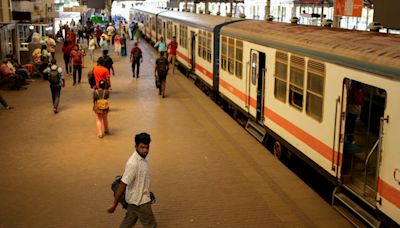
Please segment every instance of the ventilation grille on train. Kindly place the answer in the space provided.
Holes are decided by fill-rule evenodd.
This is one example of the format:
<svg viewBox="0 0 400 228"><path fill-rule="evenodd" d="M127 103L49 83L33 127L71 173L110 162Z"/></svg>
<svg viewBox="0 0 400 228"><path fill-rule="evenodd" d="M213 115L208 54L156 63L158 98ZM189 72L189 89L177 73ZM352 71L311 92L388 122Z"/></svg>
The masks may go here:
<svg viewBox="0 0 400 228"><path fill-rule="evenodd" d="M324 75L325 73L325 65L322 63L311 60L309 60L308 63L308 71L313 71L311 72L317 73L321 75Z"/></svg>
<svg viewBox="0 0 400 228"><path fill-rule="evenodd" d="M293 55L291 55L290 62L291 60L291 65L296 65L297 67L304 68L305 62L304 58Z"/></svg>
<svg viewBox="0 0 400 228"><path fill-rule="evenodd" d="M278 61L286 63L288 58L288 54L287 53L279 52L280 51L276 52L276 60L280 60Z"/></svg>

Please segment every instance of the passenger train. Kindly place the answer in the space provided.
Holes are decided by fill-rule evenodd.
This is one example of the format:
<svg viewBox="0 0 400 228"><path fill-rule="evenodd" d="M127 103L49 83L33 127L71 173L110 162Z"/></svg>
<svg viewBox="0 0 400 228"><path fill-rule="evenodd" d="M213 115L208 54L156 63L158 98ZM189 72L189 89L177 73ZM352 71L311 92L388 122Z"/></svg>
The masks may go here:
<svg viewBox="0 0 400 228"><path fill-rule="evenodd" d="M131 18L144 23L146 37L155 43L161 35L169 42L172 36L176 36L179 46L177 52L177 60L204 90L211 92L214 99L233 111L235 117L244 121L246 129L257 139L265 145L271 145L276 156L296 154L337 186L332 194L332 205L356 225L378 227L382 224L400 226L400 154L396 148L400 148L400 141L397 134L400 128L400 104L400 37L394 35L262 21L247 20L139 7L131 11ZM352 113L354 117L353 90L358 89L361 98L355 118L349 118Z"/></svg>

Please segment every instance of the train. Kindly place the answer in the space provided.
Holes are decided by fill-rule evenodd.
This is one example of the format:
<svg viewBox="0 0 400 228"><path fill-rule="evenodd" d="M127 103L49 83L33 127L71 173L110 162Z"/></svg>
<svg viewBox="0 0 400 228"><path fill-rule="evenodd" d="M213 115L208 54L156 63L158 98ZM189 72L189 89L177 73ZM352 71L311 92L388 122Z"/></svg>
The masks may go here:
<svg viewBox="0 0 400 228"><path fill-rule="evenodd" d="M400 111L400 36L373 32L349 30L225 17L174 11L144 7L138 7L130 11L131 18L144 23L144 35L154 44L162 35L168 43L175 35L179 45L176 58L187 74L195 79L196 84L240 121L249 133L262 143L271 146L273 154L277 157L296 155L316 170L325 178L336 186L332 193L332 206L357 226L400 226L400 153L396 152L400 145L396 131L400 130L400 120L396 119Z"/></svg>

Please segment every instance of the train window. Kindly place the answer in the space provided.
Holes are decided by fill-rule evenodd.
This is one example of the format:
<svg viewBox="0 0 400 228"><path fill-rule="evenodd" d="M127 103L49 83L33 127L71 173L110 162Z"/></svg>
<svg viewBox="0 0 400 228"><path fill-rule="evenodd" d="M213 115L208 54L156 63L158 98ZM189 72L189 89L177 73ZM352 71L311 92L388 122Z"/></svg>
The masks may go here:
<svg viewBox="0 0 400 228"><path fill-rule="evenodd" d="M221 68L224 70L228 69L227 68L227 38L224 36L222 36L221 54Z"/></svg>
<svg viewBox="0 0 400 228"><path fill-rule="evenodd" d="M187 34L188 36L187 26L181 25L180 24L179 32L180 36L179 37L179 45L184 48L187 49L187 36L188 38Z"/></svg>
<svg viewBox="0 0 400 228"><path fill-rule="evenodd" d="M228 71L230 74L234 74L235 54L235 40L233 38L229 38L228 43Z"/></svg>
<svg viewBox="0 0 400 228"><path fill-rule="evenodd" d="M291 60L290 71L290 79L289 94L290 104L295 107L301 110L302 110L303 106L304 80L304 69L305 65L304 62L304 58L292 55L290 59Z"/></svg>
<svg viewBox="0 0 400 228"><path fill-rule="evenodd" d="M151 17L150 19L152 31L156 31L156 23L155 18Z"/></svg>
<svg viewBox="0 0 400 228"><path fill-rule="evenodd" d="M206 42L207 38L207 32L203 31L202 42L202 58L205 59L206 59L206 46L207 40Z"/></svg>
<svg viewBox="0 0 400 228"><path fill-rule="evenodd" d="M286 94L287 88L287 73L288 57L286 53L278 52L276 52L275 74L275 83L274 92L275 98L284 102L286 102L287 96L287 92Z"/></svg>
<svg viewBox="0 0 400 228"><path fill-rule="evenodd" d="M235 75L240 79L242 79L242 69L243 51L243 41L236 40L236 60L235 64L236 68L235 69Z"/></svg>
<svg viewBox="0 0 400 228"><path fill-rule="evenodd" d="M157 21L157 30L158 34L163 34L162 31L162 21L163 20L159 19Z"/></svg>
<svg viewBox="0 0 400 228"><path fill-rule="evenodd" d="M307 84L307 91L306 110L307 114L313 118L320 121L322 120L322 116L324 92L325 72L325 65L321 63L312 60L308 60Z"/></svg>
<svg viewBox="0 0 400 228"><path fill-rule="evenodd" d="M207 62L211 62L211 33L207 33L206 31L199 31L198 36L199 36L198 41L198 56L203 59L209 61Z"/></svg>
<svg viewBox="0 0 400 228"><path fill-rule="evenodd" d="M172 39L172 38L173 34L172 36L173 31L172 27L172 23L171 21L167 21L167 37L168 39Z"/></svg>
<svg viewBox="0 0 400 228"><path fill-rule="evenodd" d="M203 41L202 37L203 37L202 31L199 31L198 36L198 56L201 57L202 57L202 39Z"/></svg>
<svg viewBox="0 0 400 228"><path fill-rule="evenodd" d="M207 61L210 62L211 62L212 50L212 37L211 33L207 33Z"/></svg>

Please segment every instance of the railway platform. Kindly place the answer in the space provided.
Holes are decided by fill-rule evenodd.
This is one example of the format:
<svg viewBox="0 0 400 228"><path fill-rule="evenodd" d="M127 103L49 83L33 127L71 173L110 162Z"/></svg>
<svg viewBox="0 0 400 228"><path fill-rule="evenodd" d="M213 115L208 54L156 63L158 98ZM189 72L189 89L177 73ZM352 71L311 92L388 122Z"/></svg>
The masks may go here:
<svg viewBox="0 0 400 228"><path fill-rule="evenodd" d="M94 64L86 56L82 83L73 87L71 76L66 76L66 86L62 91L58 115L53 113L48 82L40 78L30 83L27 90L19 91L0 90L10 105L15 106L13 110L0 109L0 180L2 184L0 191L0 227L118 227L125 212L119 205L114 215L106 212L113 199L110 185L115 176L122 174L126 162L134 149L134 135L144 131L151 134L152 139L149 156L151 171L151 188L158 199L153 208L159 227L316 227L352 227L349 223L316 193L278 160L211 100L198 89L192 81L176 70L174 75L169 75L167 80L166 99L161 99L155 86L153 73L156 51L145 42L140 42L144 57L139 80L132 77L129 57L120 57L111 52L116 73L111 79L112 87L109 118L111 135L99 139L96 132L95 117L92 108L91 90L87 82L87 73ZM65 70L60 49L57 54L57 62ZM134 45L129 40L128 51ZM100 50L96 50L96 56L100 56Z"/></svg>

